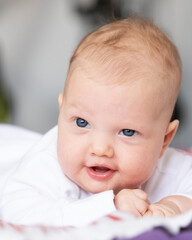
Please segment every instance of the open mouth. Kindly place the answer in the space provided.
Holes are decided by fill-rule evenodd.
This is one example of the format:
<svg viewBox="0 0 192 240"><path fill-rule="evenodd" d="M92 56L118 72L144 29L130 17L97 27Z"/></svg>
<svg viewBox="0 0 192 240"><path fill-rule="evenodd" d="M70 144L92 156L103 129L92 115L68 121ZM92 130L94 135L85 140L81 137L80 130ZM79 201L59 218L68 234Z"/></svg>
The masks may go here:
<svg viewBox="0 0 192 240"><path fill-rule="evenodd" d="M93 171L100 173L98 172L103 173L104 173L108 171L110 171L110 169L105 167L92 167Z"/></svg>
<svg viewBox="0 0 192 240"><path fill-rule="evenodd" d="M87 171L89 175L92 179L102 181L107 180L112 177L115 171L109 168L101 166L93 166L91 167L87 167Z"/></svg>

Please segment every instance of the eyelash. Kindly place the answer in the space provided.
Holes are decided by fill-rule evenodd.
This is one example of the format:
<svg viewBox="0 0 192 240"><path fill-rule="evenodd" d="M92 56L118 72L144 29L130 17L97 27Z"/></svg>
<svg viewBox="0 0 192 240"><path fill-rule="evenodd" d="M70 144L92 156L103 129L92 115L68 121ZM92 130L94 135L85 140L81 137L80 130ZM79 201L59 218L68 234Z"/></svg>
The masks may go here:
<svg viewBox="0 0 192 240"><path fill-rule="evenodd" d="M81 118L76 118L75 121L74 121L77 126L77 127L84 128L90 128L90 125L89 124L85 119ZM138 132L134 130L130 129L124 129L120 131L120 135L123 135L127 137L130 137L138 135Z"/></svg>

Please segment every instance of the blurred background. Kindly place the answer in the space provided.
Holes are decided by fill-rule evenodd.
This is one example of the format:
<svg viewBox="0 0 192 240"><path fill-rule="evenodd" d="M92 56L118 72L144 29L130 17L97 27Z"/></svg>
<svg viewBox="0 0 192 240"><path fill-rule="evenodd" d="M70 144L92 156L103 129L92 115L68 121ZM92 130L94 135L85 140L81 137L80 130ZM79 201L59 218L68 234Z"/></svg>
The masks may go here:
<svg viewBox="0 0 192 240"><path fill-rule="evenodd" d="M192 82L191 78L192 74L192 30L191 26L192 20L192 0L82 0L0 0L0 123L9 123L27 128L42 133L44 133L57 124L58 112L58 105L57 101L59 93L63 91L69 59L78 43L87 33L104 24L113 20L127 17L134 14L150 18L173 40L179 50L183 64L183 81L181 90L174 114L180 121L180 128L172 144L173 146L185 148L192 146Z"/></svg>

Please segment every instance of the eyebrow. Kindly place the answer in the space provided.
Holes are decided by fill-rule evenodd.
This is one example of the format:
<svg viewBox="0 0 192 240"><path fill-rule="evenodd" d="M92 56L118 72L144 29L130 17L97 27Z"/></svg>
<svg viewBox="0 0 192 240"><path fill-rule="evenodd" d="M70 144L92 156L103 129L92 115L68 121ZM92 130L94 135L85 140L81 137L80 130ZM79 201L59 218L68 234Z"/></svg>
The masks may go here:
<svg viewBox="0 0 192 240"><path fill-rule="evenodd" d="M69 107L69 111L72 112L76 111L76 110L80 111L84 113L88 113L93 112L91 110L87 108L83 105L79 103L78 104L76 103L71 103L67 106Z"/></svg>

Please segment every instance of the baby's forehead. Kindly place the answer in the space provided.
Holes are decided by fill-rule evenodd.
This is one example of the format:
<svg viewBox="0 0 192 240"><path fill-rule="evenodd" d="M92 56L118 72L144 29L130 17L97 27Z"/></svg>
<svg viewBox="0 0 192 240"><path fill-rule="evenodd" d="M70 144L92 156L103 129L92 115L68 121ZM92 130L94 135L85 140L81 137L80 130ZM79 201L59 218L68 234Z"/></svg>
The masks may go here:
<svg viewBox="0 0 192 240"><path fill-rule="evenodd" d="M154 116L157 116L166 110L167 111L171 111L168 107L172 108L170 103L169 105L168 94L163 87L163 85L159 85L157 81L155 82L153 78L148 78L146 75L145 77L141 75L133 78L123 82L122 81L118 82L115 80L113 85L110 81L106 80L106 76L103 76L103 79L92 78L88 77L84 71L76 70L72 74L69 86L68 97L73 96L74 101L74 96L78 96L76 99L78 102L85 98L89 99L87 103L94 108L95 104L95 99L103 102L103 105L108 106L124 106L138 106L138 104L144 104L144 106L148 106L148 108ZM111 80L113 77L111 74Z"/></svg>
<svg viewBox="0 0 192 240"><path fill-rule="evenodd" d="M110 90L110 87L115 87L122 86L121 90L124 88L128 90L135 86L139 86L143 95L147 94L146 88L150 89L150 97L153 93L157 96L162 94L166 95L166 89L170 89L165 84L167 81L161 75L158 71L159 70L152 67L142 65L134 66L135 63L130 60L129 63L125 62L124 61L123 68L119 62L119 61L112 63L105 63L101 64L100 62L96 61L91 61L83 59L80 63L76 62L76 67L75 64L71 70L70 76L68 80L69 84L75 81L76 83L87 82L93 82L98 85L106 87ZM78 84L80 88L82 84ZM129 64L129 67L126 66Z"/></svg>

